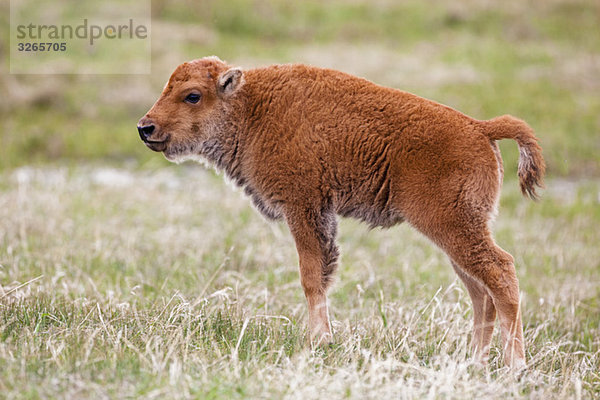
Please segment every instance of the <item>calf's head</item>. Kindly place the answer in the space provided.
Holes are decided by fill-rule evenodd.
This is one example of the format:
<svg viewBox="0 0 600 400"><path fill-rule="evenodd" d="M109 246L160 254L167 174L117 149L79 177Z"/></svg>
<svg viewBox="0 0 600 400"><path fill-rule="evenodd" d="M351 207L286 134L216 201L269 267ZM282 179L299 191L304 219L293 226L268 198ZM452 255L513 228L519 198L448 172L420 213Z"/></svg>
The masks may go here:
<svg viewBox="0 0 600 400"><path fill-rule="evenodd" d="M179 161L199 155L203 145L219 130L219 123L227 112L229 99L243 86L243 72L237 68L229 68L227 64L215 57L207 57L179 65L172 74L160 97L144 117L139 120L137 128L140 138L152 151L163 152L169 161Z"/></svg>

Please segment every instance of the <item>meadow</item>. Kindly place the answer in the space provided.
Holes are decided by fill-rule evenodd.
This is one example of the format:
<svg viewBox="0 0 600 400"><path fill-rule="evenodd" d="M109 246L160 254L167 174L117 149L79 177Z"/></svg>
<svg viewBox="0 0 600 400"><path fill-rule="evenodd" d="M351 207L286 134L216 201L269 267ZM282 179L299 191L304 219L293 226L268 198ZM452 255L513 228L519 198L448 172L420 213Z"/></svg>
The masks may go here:
<svg viewBox="0 0 600 400"><path fill-rule="evenodd" d="M407 1L174 1L153 1L152 75L89 76L79 75L33 76L8 74L6 62L0 65L0 118L0 397L11 398L474 398L554 398L583 399L600 397L600 97L600 3L591 0L509 1L498 3L472 0L450 3ZM496 241L514 256L521 287L528 369L517 376L502 365L499 337L494 339L489 367L473 365L469 346L472 312L468 294L453 272L445 255L408 225L372 230L352 220L341 220L339 235L342 260L330 298L335 344L314 350L307 342L305 301L299 281L295 248L285 224L268 223L251 208L249 201L214 172L195 164L171 165L141 145L134 125L155 100L173 68L182 61L212 54L244 67L286 62L302 62L339 69L442 102L483 120L507 112L529 121L540 138L548 165L547 189L537 204L521 197L516 179L517 150L514 142L501 143L506 173L499 214L494 226ZM8 25L8 4L1 4L0 25ZM9 46L2 36L0 49Z"/></svg>

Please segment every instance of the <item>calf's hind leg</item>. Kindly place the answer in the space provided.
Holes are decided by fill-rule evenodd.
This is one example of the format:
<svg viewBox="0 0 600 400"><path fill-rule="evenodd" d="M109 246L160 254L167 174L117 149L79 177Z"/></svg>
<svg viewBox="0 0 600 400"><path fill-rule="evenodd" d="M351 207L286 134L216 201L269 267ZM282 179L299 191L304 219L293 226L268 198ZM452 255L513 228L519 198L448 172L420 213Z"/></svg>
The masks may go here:
<svg viewBox="0 0 600 400"><path fill-rule="evenodd" d="M472 339L472 345L473 351L476 357L482 364L486 364L488 359L491 340L493 333L496 316L496 311L492 298L488 293L484 285L463 271L456 263L452 261L453 268L463 282L467 289L473 304L473 313L474 317Z"/></svg>
<svg viewBox="0 0 600 400"><path fill-rule="evenodd" d="M499 318L504 350L504 358L507 365L518 368L525 366L525 357L522 325L519 298L519 287L512 256L503 250L494 243L485 223L478 224L471 221L471 223L462 225L464 229L456 228L461 225L453 224L455 229L447 230L440 243L452 260L456 265L456 269L466 276L466 280L470 282L467 286L470 292L475 288L474 283L481 283L481 287L490 295ZM484 326L483 339L480 343L483 347L489 339L490 333ZM477 301L485 297L480 294L475 294ZM487 317L491 317L491 312Z"/></svg>

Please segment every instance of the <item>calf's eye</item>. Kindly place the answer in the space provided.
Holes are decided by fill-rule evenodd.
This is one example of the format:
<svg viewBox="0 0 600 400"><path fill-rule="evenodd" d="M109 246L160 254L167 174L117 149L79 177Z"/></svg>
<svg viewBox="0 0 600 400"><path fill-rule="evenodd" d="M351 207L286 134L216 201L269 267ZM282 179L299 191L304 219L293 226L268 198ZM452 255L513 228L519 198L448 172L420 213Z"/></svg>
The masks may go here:
<svg viewBox="0 0 600 400"><path fill-rule="evenodd" d="M195 104L200 100L201 96L200 94L195 93L191 93L187 95L184 101L188 103Z"/></svg>

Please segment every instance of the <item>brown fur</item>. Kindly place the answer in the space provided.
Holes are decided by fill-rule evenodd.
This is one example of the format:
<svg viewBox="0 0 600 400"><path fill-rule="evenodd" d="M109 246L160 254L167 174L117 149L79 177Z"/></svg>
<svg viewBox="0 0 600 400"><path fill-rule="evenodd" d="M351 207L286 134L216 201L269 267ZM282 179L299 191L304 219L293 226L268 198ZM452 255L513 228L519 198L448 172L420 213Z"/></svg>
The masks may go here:
<svg viewBox="0 0 600 400"><path fill-rule="evenodd" d="M516 140L520 149L519 175L522 192L535 198L535 186L541 186L545 167L538 142L528 124L508 115L480 122L448 107L403 91L383 87L341 72L302 65L278 65L243 71L229 66L214 56L182 64L175 70L158 101L140 121L139 126L155 125L151 135L142 138L151 149L163 152L168 160L202 159L221 170L246 192L258 210L269 219L285 219L295 240L299 257L301 282L309 305L309 325L311 336L320 341L331 339L326 293L339 255L336 243L336 215L358 218L373 226L389 227L405 220L432 240L448 254L457 273L466 286L474 304L473 347L483 362L487 357L495 319L499 315L507 365L523 366L525 358L519 302L519 288L512 257L494 243L488 225L497 204L503 170L496 140L507 138ZM202 96L197 105L186 102L186 96L192 92Z"/></svg>

